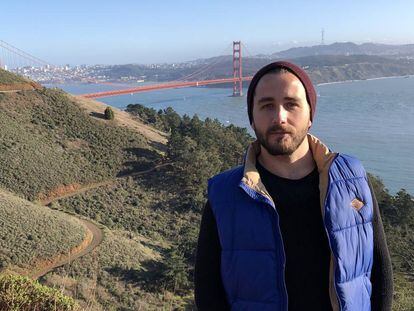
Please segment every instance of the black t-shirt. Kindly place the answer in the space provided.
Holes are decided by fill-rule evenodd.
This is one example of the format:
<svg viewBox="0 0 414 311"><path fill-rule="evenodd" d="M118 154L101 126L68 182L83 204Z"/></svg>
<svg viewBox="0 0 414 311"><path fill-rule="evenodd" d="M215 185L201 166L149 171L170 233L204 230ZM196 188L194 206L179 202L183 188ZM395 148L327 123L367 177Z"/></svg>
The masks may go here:
<svg viewBox="0 0 414 311"><path fill-rule="evenodd" d="M279 217L279 225L283 240L286 257L285 274L285 281L288 294L288 302L289 310L332 310L329 294L329 274L330 252L329 244L322 218L319 193L319 175L316 167L308 176L295 180L283 178L270 173L257 161L256 166L262 181L273 200Z"/></svg>

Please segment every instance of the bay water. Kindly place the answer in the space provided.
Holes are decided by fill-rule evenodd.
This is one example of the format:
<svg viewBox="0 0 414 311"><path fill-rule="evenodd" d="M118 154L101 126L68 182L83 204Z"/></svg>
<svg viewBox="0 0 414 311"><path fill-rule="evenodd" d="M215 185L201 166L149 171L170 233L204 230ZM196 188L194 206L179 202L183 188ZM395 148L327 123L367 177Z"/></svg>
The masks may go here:
<svg viewBox="0 0 414 311"><path fill-rule="evenodd" d="M350 154L360 159L368 172L380 177L393 195L403 187L414 196L414 76L326 84L317 86L318 100L315 118L310 132L318 137L334 151ZM210 118L216 118L226 125L232 124L247 128L254 137L254 132L250 127L247 115L246 97L231 97L231 88L195 87L179 89L164 90L97 99L114 107L123 109L129 104L139 103L157 110L171 107L181 115L187 114L191 117L196 113L201 119ZM58 85L45 85L49 87L58 87L72 94L80 94L132 87L132 85L82 84L60 84Z"/></svg>

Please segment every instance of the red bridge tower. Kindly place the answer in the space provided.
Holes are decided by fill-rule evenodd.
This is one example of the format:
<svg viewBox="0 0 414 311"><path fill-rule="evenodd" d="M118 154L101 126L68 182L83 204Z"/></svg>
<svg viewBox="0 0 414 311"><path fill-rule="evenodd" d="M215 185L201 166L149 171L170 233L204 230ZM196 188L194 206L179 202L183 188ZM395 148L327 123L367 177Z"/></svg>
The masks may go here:
<svg viewBox="0 0 414 311"><path fill-rule="evenodd" d="M233 44L233 78L238 80L234 81L233 88L233 96L241 96L243 95L242 86L242 62L241 45L241 41L234 41Z"/></svg>

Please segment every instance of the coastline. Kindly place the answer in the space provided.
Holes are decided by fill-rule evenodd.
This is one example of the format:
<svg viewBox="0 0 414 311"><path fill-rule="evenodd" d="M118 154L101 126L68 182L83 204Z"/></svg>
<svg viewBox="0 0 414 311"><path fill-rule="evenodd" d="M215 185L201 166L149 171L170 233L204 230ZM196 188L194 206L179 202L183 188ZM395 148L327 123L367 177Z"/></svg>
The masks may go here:
<svg viewBox="0 0 414 311"><path fill-rule="evenodd" d="M317 84L316 85L317 87L321 86L335 84L349 83L363 81L380 80L385 79L402 78L406 77L409 78L413 78L414 76L414 75L401 75L397 76L387 76L372 78L364 79L346 80L330 82L325 82Z"/></svg>

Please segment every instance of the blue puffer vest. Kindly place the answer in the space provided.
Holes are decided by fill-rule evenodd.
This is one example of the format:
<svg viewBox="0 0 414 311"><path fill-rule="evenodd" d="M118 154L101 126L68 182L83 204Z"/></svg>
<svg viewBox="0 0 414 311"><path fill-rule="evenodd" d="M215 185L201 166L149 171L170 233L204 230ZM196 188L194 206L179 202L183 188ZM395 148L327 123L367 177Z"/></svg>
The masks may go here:
<svg viewBox="0 0 414 311"><path fill-rule="evenodd" d="M256 141L249 148L243 165L217 175L209 180L208 189L208 198L216 219L222 251L221 256L221 276L228 300L232 310L288 310L286 287L284 277L285 256L278 216L274 203L261 181L255 166L255 160L260 148ZM372 198L365 171L359 161L352 157L333 153L315 137L309 134L308 141L320 175L320 186L322 214L331 249L330 286L331 303L334 310L359 311L370 310L371 287L370 278L373 257Z"/></svg>

